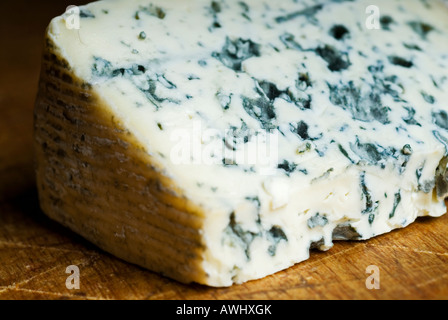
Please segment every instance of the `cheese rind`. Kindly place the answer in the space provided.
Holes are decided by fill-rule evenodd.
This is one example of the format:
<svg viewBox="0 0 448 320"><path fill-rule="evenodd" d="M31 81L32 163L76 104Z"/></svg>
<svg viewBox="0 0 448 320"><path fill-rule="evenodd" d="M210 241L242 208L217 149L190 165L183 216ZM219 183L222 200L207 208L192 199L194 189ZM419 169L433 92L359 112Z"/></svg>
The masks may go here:
<svg viewBox="0 0 448 320"><path fill-rule="evenodd" d="M310 249L328 250L336 239L362 240L409 225L420 215L441 216L446 210L443 201L448 189L446 171L448 148L447 79L441 71L448 66L447 7L440 1L378 1L380 29L370 29L366 23L367 1L280 1L274 5L263 1L139 1L107 0L80 7L80 29L67 28L68 13L53 20L48 28L46 52L35 113L37 173L41 204L46 213L113 254L184 282L193 281L213 286L227 286L266 276L308 258Z"/></svg>

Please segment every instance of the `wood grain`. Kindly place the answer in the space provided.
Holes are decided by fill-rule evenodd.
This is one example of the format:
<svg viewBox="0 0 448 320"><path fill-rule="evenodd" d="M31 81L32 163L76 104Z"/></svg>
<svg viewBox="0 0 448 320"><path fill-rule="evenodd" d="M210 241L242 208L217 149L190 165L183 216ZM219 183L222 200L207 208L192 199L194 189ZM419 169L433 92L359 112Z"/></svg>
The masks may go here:
<svg viewBox="0 0 448 320"><path fill-rule="evenodd" d="M67 5L74 4L67 1L3 1L0 5L0 10L5 13L0 21L0 35L8 47L0 50L0 293L0 299L149 299L153 300L186 299L274 299L448 299L448 215L438 218L422 218L408 227L362 242L337 242L333 248L326 252L312 252L310 259L266 278L227 288L210 288L198 285L184 285L120 260L98 249L83 239L45 217L39 208L34 182L32 144L32 113L37 86L44 30L50 19L64 11ZM64 284L68 276L65 272L68 265L77 265L80 270L80 289L68 290ZM380 289L366 289L366 268L370 265L376 265L380 272Z"/></svg>

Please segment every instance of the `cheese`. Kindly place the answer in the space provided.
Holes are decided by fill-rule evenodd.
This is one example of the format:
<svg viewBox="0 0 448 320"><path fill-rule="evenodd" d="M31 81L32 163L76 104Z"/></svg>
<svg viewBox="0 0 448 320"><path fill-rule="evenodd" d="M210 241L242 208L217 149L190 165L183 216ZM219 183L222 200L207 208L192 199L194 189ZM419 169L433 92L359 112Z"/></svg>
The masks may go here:
<svg viewBox="0 0 448 320"><path fill-rule="evenodd" d="M364 240L408 225L420 216L442 216L446 210L443 201L447 193L448 117L448 80L445 71L448 67L448 9L442 1L376 0L379 17L370 15L368 1L258 1L105 0L92 3L53 19L48 28L40 83L35 112L35 142L37 181L43 212L112 254L182 282L195 282L211 286L226 286L264 277L307 259L311 249L330 250L334 240ZM79 27L72 27L73 16L78 11Z"/></svg>

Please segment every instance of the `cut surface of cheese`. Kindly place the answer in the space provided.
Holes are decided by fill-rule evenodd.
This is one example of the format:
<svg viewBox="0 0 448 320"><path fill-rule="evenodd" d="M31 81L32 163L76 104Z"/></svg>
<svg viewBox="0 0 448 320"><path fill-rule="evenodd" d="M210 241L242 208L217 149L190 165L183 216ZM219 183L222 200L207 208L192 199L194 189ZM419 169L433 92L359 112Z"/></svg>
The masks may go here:
<svg viewBox="0 0 448 320"><path fill-rule="evenodd" d="M52 20L47 30L39 90L35 110L35 146L38 190L42 210L51 218L67 226L101 248L123 259L183 282L195 282L211 286L226 286L264 277L307 259L311 249L330 250L334 240L364 240L408 225L420 216L442 216L446 210L443 200L447 194L448 130L448 7L441 1L397 0L358 1L302 0L297 1L227 0L105 0L74 8Z"/></svg>

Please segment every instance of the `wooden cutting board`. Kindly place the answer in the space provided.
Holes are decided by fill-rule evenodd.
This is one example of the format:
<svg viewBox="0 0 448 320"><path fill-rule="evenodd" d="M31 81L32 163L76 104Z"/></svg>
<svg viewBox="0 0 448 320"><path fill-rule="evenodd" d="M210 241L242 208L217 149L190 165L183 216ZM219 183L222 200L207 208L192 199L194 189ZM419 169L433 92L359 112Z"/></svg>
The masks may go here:
<svg viewBox="0 0 448 320"><path fill-rule="evenodd" d="M0 53L0 265L0 299L244 299L448 299L448 215L438 218L422 218L410 226L364 242L338 242L327 252L312 252L310 259L266 278L227 288L210 288L194 284L190 285L181 284L120 260L98 249L73 233L46 218L39 208L33 175L32 138L33 105L36 92L42 46L42 39L46 25L52 17L61 14L71 2L58 0L47 1L2 0L0 6L0 12L5 13L0 20L0 34L3 44ZM67 266L78 266L80 289L67 289ZM368 288L371 283L379 284L379 288Z"/></svg>

